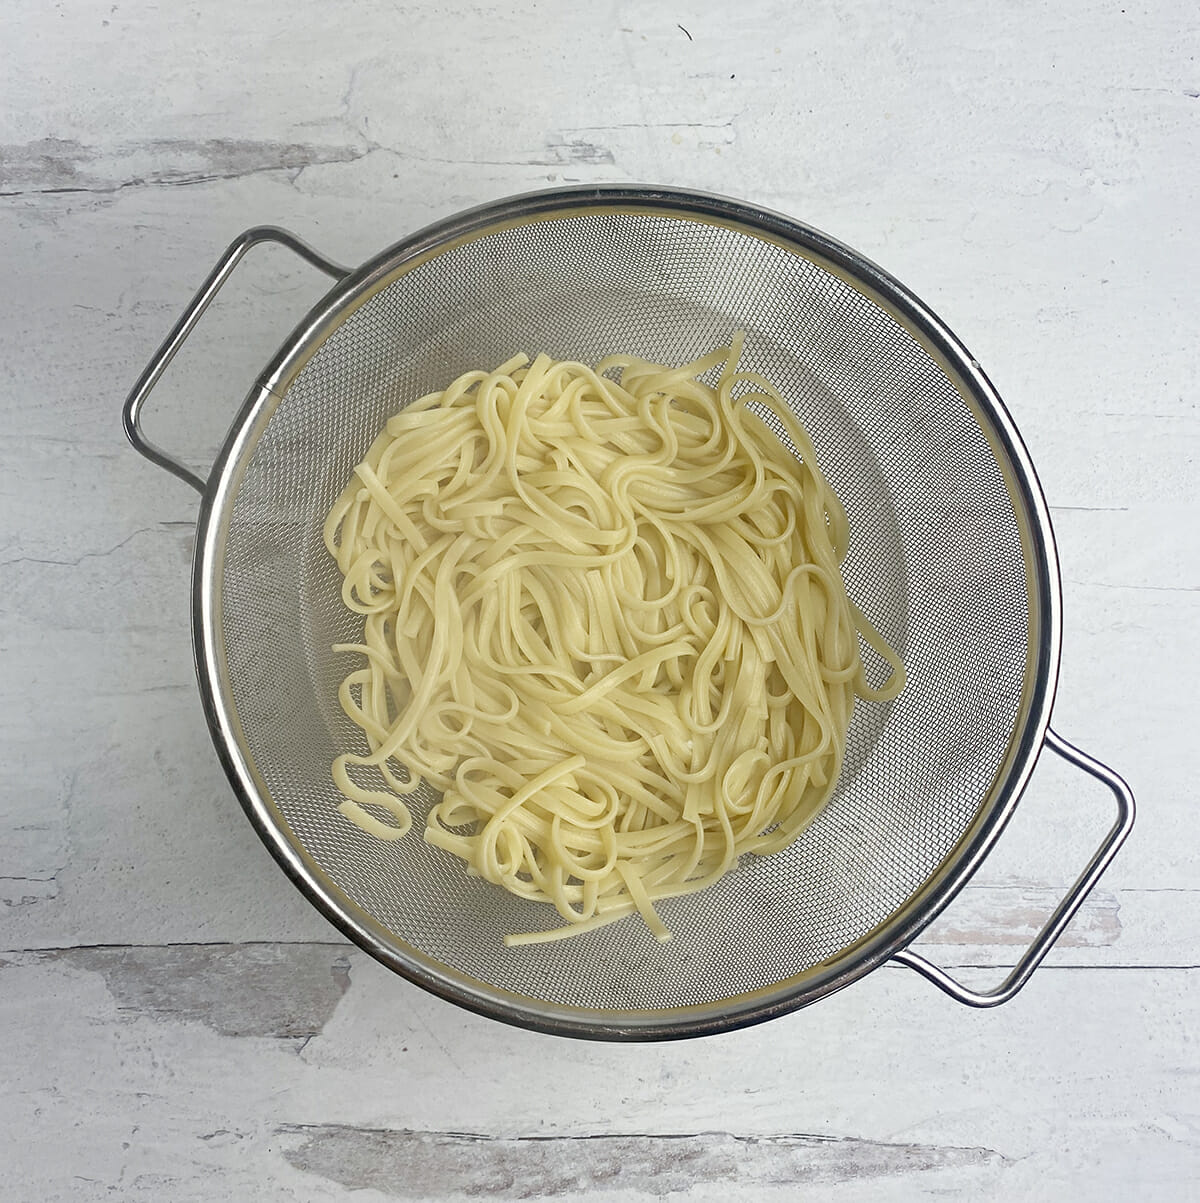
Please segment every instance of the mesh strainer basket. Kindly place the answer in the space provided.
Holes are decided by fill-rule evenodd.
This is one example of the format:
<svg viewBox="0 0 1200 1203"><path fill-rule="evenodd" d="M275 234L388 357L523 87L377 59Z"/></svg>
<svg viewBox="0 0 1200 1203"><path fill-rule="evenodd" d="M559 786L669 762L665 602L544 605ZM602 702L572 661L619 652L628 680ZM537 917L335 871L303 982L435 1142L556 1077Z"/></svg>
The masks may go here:
<svg viewBox="0 0 1200 1203"><path fill-rule="evenodd" d="M930 311L881 269L819 232L739 202L672 190L617 187L556 190L502 201L433 225L349 273L278 228L254 228L232 244L141 378L126 404L125 427L138 450L202 492L194 575L194 637L201 690L218 753L257 831L294 881L352 940L405 977L461 1005L524 1026L585 1037L638 1039L694 1035L756 1022L820 999L892 957L915 967L961 1001L982 1006L1008 1000L1028 978L1127 835L1134 805L1125 783L1049 730L1060 640L1059 575L1047 510L1031 464L1012 422L978 365ZM616 351L682 364L727 341L735 328L747 331L742 366L768 376L812 434L828 478L846 505L853 535L844 572L849 593L906 661L908 686L895 702L855 708L844 769L830 804L792 848L767 858L749 857L713 889L660 906L674 939L659 945L636 917L564 943L506 949L503 934L546 926L546 910L465 875L460 862L419 839L425 796L417 795L415 834L396 843L378 842L340 817L329 765L340 750L362 750L336 699L346 664L330 647L355 637L359 622L341 606L337 570L321 543L322 519L388 415L471 368L496 366L519 350L592 363ZM1002 831L1045 743L1106 783L1117 797L1118 818L1084 872L1000 987L985 993L965 988L906 947L965 883ZM138 428L141 405L215 293L251 245L270 240L283 244L338 281L294 332L250 391L207 482L146 440Z"/></svg>

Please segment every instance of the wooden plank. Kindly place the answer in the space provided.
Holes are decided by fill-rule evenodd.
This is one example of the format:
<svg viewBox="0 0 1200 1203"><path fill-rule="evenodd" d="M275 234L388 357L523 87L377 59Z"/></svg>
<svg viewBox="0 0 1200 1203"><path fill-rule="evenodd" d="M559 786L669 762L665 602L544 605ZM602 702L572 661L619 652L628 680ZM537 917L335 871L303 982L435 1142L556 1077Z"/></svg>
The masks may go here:
<svg viewBox="0 0 1200 1203"><path fill-rule="evenodd" d="M0 1045L0 1123L34 1138L10 1145L0 1198L98 1197L108 1189L127 1199L258 1197L338 1198L362 1188L365 1198L569 1197L587 1180L601 1198L654 1199L679 1189L685 1198L786 1197L803 1187L837 1200L949 1193L971 1198L1058 1197L1067 1187L1104 1199L1143 1190L1163 1199L1200 1177L1194 1084L1200 1056L1187 1034L1200 1020L1199 970L1044 968L1016 1001L991 1013L961 1008L905 969L884 969L819 1005L769 1024L705 1041L643 1046L591 1044L538 1036L467 1014L408 986L358 952L312 945L274 949L134 949L5 955L0 966L0 1026L24 1037Z"/></svg>

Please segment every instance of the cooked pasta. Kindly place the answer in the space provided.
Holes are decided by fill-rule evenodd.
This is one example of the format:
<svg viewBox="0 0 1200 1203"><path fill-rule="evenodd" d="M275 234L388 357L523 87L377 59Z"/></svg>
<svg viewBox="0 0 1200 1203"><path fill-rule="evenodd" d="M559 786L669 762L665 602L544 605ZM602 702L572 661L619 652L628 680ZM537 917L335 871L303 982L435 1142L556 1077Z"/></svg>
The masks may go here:
<svg viewBox="0 0 1200 1203"><path fill-rule="evenodd" d="M840 570L848 542L846 513L821 473L810 438L767 379L738 369L742 335L730 345L679 368L617 354L594 366L519 355L492 371L471 371L390 418L327 517L324 538L343 575L343 602L364 617L362 642L335 648L362 658L341 684L340 705L365 736L369 752L340 754L331 767L345 817L380 839L400 839L413 822L405 800L424 780L443 795L427 816L424 839L463 860L467 872L556 909L563 925L506 936L513 945L586 932L637 911L658 939L669 938L655 903L706 888L731 870L743 853L770 854L791 844L817 815L837 784L854 699L887 700L904 686L901 661L847 597ZM860 659L859 634L892 666L886 686L870 688ZM794 447L794 454L746 403L769 409Z"/></svg>

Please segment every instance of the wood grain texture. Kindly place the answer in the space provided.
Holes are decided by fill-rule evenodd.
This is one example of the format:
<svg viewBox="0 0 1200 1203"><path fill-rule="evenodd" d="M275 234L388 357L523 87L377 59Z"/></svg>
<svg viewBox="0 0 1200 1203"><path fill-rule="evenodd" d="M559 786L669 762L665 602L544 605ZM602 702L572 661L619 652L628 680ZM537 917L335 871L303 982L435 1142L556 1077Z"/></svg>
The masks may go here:
<svg viewBox="0 0 1200 1203"><path fill-rule="evenodd" d="M722 1133L501 1138L476 1134L373 1130L349 1127L293 1125L279 1134L303 1138L284 1154L291 1166L358 1190L370 1187L400 1200L443 1196L539 1198L575 1198L581 1193L623 1192L650 1199L678 1195L703 1182L710 1191L733 1188L758 1194L904 1176L911 1178L950 1170L987 1171L1005 1160L991 1150L899 1144L805 1135L737 1137Z"/></svg>
<svg viewBox="0 0 1200 1203"><path fill-rule="evenodd" d="M984 6L818 0L798 12L775 0L584 5L459 0L288 5L15 0L0 32L0 364L0 913L0 1201L482 1198L713 1199L1190 1199L1200 1193L1197 975L1200 886L1195 833L1200 507L1197 497L1200 237L1200 16L1179 3ZM412 989L345 944L290 886L252 835L213 755L191 672L188 587L195 495L132 455L117 422L123 394L222 248L243 228L265 220L291 227L336 259L354 263L428 222L495 197L564 182L666 182L745 197L829 230L893 272L942 314L996 381L1037 464L1058 537L1066 624L1055 727L1126 774L1142 804L1134 836L1023 995L995 1013L964 1012L908 971L887 967L819 1006L756 1030L677 1047L617 1048L542 1038L472 1017ZM1045 756L1009 829L971 885L918 942L925 953L977 985L996 979L1033 934L1107 827L1111 800L1096 783ZM248 259L171 368L146 414L150 434L204 472L252 378L325 285L313 272L269 250Z"/></svg>

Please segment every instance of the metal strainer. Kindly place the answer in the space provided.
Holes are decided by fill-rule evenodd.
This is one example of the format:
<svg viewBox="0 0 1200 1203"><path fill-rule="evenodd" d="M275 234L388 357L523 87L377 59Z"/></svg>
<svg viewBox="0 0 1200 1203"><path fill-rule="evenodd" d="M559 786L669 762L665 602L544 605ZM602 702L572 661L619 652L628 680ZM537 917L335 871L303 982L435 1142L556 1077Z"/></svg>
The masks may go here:
<svg viewBox="0 0 1200 1203"><path fill-rule="evenodd" d="M590 187L537 193L478 208L428 228L348 273L278 228L254 228L233 243L146 370L126 403L125 429L140 451L202 492L194 575L193 631L201 690L217 750L254 826L298 887L355 942L407 978L464 1006L517 1024L576 1036L637 1039L698 1035L761 1020L815 1001L892 957L915 967L961 1001L985 1007L1009 999L1028 978L1129 832L1134 801L1122 780L1048 730L1061 638L1058 566L1046 507L1029 458L1001 401L967 351L920 302L880 269L819 232L735 201L664 189ZM360 628L340 602L338 571L321 543L323 517L388 415L471 368L495 366L521 350L592 363L615 351L681 364L727 341L735 329L747 330L743 366L769 377L812 434L829 480L846 505L853 535L844 574L850 594L906 661L909 685L894 703L856 707L841 782L828 807L792 848L768 858L749 857L714 889L660 905L674 939L659 945L636 917L565 943L505 949L502 936L554 922L547 910L465 875L460 863L419 838L428 796L417 796L415 833L396 843L379 843L339 816L329 765L339 750L364 749L336 699L348 662L330 651ZM963 885L997 839L1046 743L1113 789L1120 815L1084 872L1005 981L988 994L963 987L905 947ZM220 286L251 245L279 241L337 280L252 386L207 482L143 438L140 406Z"/></svg>

